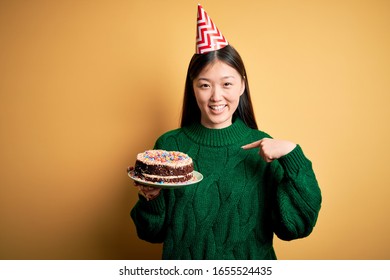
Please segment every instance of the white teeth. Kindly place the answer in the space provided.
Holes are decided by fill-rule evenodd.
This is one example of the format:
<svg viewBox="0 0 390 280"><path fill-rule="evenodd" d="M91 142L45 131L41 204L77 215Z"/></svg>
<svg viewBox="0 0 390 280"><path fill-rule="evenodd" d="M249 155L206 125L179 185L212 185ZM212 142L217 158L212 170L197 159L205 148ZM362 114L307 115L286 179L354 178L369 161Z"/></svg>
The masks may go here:
<svg viewBox="0 0 390 280"><path fill-rule="evenodd" d="M214 110L220 111L225 108L225 105L220 105L218 106L210 106L211 109Z"/></svg>

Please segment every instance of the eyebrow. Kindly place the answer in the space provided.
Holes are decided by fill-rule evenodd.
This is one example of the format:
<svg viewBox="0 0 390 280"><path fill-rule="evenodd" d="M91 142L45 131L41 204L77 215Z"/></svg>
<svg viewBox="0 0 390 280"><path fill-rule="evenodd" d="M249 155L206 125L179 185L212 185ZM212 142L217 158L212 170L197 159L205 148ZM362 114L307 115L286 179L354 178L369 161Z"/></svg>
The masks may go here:
<svg viewBox="0 0 390 280"><path fill-rule="evenodd" d="M221 79L221 80L231 78L235 79L235 77L233 76L223 76ZM201 77L197 79L198 81L201 80L209 81L209 79L202 77Z"/></svg>

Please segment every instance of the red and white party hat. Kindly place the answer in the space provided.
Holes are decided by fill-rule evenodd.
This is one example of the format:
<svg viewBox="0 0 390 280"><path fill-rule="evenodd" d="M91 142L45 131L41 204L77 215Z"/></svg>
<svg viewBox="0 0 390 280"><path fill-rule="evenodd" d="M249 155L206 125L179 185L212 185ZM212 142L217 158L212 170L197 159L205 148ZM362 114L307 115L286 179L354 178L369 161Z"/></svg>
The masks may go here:
<svg viewBox="0 0 390 280"><path fill-rule="evenodd" d="M198 4L197 25L196 48L196 54L202 54L220 49L228 45L228 42L222 34L215 25L211 19L200 4Z"/></svg>

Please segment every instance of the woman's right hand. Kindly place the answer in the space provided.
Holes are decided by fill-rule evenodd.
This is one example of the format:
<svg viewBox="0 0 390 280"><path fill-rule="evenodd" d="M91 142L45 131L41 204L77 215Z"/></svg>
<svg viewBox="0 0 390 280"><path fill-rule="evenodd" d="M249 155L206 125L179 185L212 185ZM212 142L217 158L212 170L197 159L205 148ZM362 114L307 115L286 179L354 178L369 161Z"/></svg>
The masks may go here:
<svg viewBox="0 0 390 280"><path fill-rule="evenodd" d="M161 188L157 188L145 185L139 184L141 183L134 182L134 184L138 189L140 194L148 201L155 199L160 193L161 192Z"/></svg>

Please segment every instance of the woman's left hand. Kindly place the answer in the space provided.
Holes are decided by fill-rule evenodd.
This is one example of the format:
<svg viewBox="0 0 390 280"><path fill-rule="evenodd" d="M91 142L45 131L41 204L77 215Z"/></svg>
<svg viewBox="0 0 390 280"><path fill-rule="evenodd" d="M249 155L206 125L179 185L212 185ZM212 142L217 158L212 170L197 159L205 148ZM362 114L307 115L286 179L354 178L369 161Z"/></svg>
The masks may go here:
<svg viewBox="0 0 390 280"><path fill-rule="evenodd" d="M259 155L267 162L272 162L272 161L281 157L291 152L296 146L296 144L292 142L285 140L280 140L268 138L263 138L263 139L256 141L246 145L242 146L243 149L247 149L258 148L259 150Z"/></svg>

